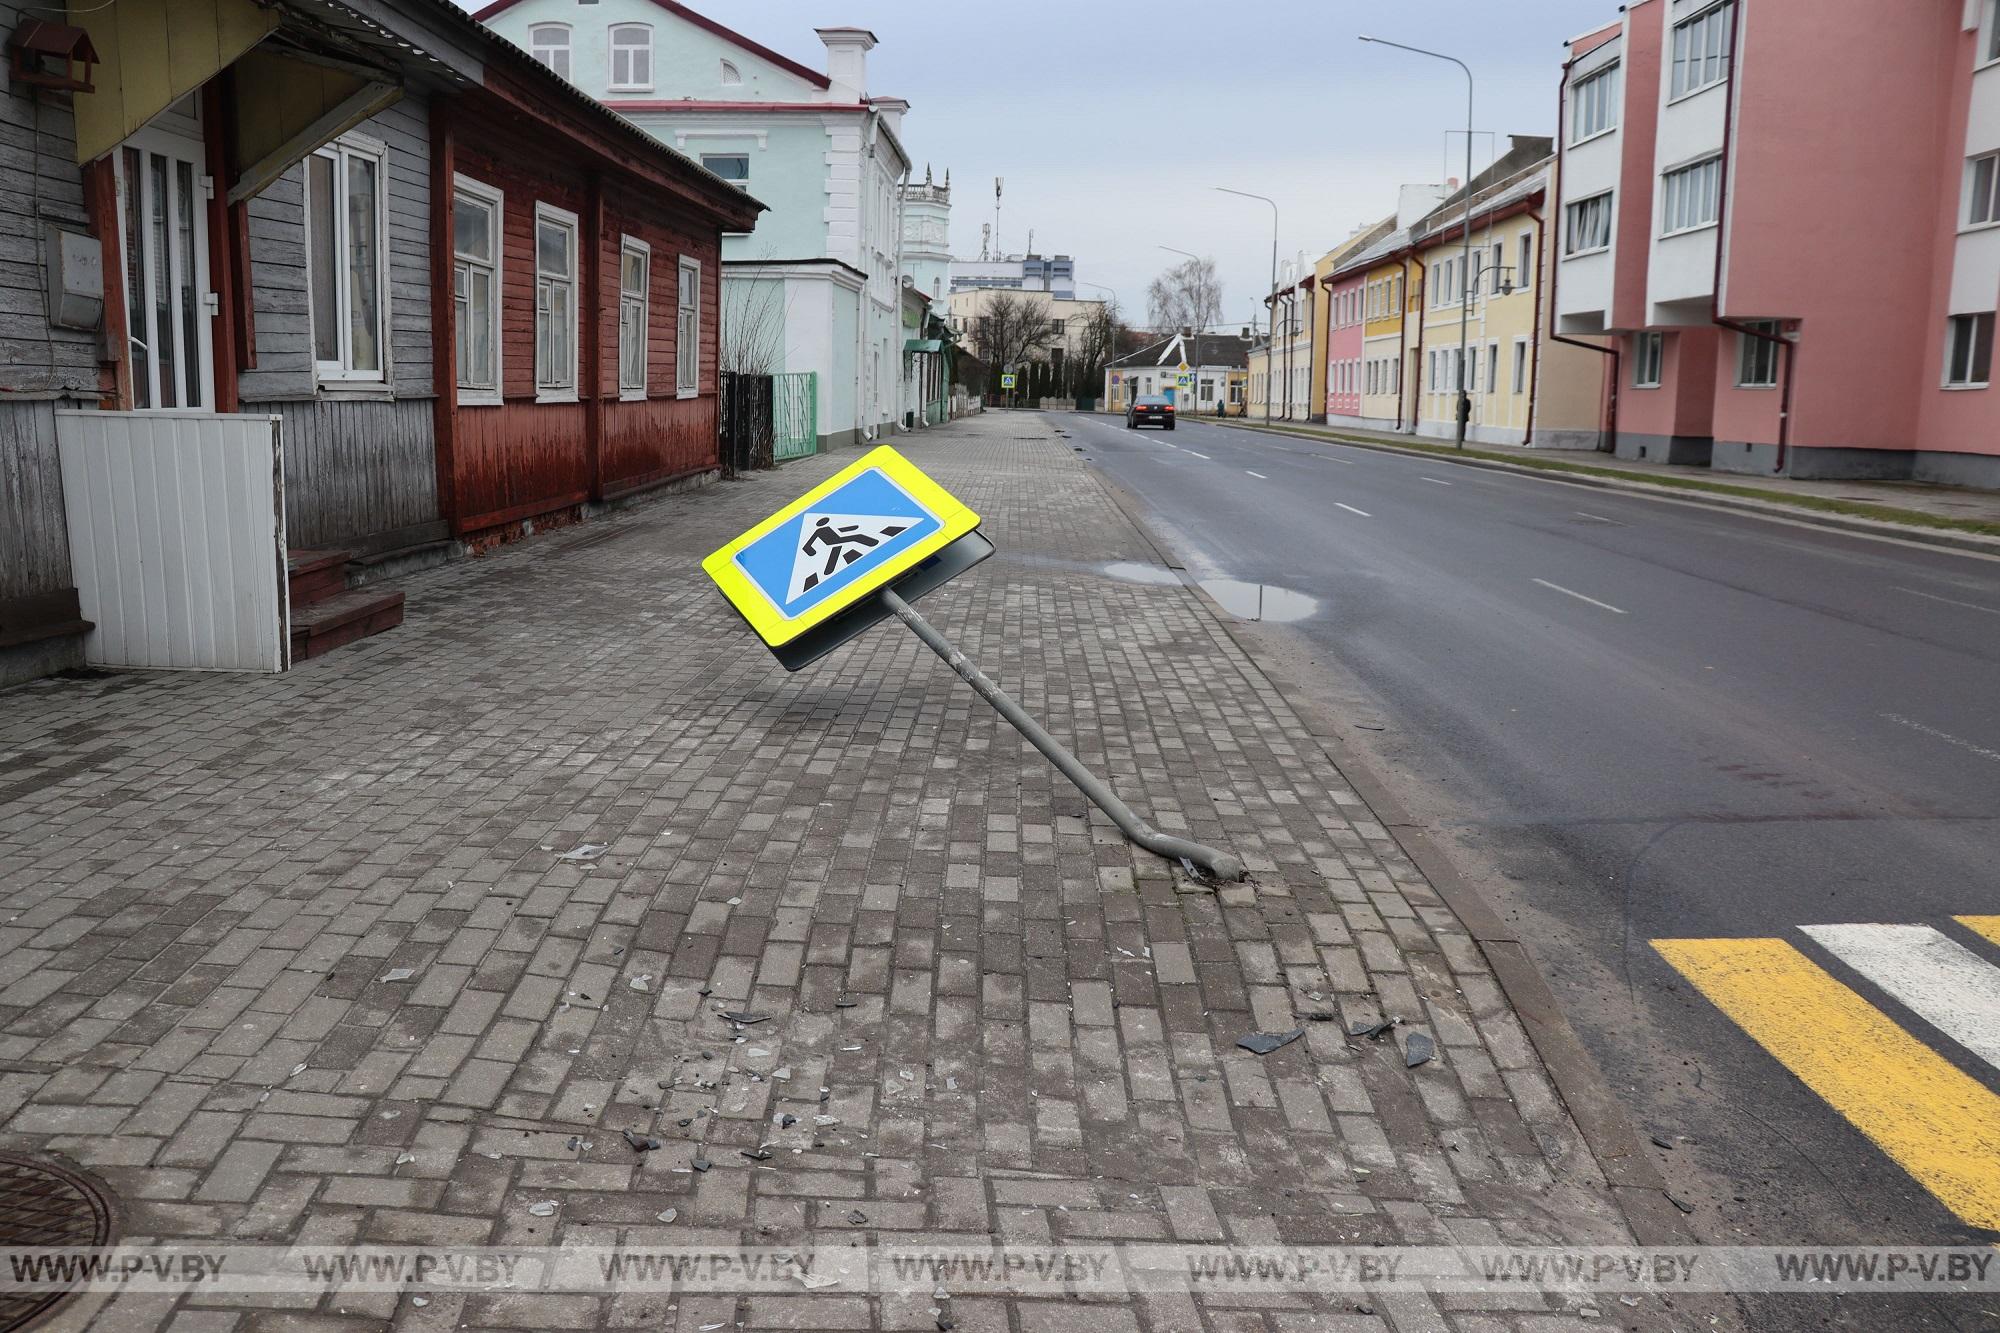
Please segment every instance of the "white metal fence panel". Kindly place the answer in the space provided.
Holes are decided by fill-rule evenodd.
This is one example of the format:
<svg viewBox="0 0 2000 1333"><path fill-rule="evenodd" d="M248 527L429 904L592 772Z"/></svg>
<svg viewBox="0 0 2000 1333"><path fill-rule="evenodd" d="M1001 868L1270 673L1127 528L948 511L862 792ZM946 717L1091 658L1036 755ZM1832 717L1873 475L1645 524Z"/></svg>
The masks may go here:
<svg viewBox="0 0 2000 1333"><path fill-rule="evenodd" d="M277 416L167 412L66 411L57 413L57 436L73 570L84 617L97 626L85 641L85 658L92 665L278 672L288 665L288 614L282 458Z"/></svg>

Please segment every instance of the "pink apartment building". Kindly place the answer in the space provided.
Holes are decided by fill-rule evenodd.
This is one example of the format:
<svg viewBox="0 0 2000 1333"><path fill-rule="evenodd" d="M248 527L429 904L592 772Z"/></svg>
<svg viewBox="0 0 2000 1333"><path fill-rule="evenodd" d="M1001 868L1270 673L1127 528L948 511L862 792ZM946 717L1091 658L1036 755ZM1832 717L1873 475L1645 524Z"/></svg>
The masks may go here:
<svg viewBox="0 0 2000 1333"><path fill-rule="evenodd" d="M1995 312L2000 290L2000 0L1632 0L1619 21L1571 42L1562 82L1556 332L1567 335L1613 334L1619 356L1607 359L1606 418L1619 455L1731 471L1814 477L1883 477L2000 487L2000 401L1991 385Z"/></svg>
<svg viewBox="0 0 2000 1333"><path fill-rule="evenodd" d="M1329 328L1327 341L1326 396L1323 411L1332 417L1357 417L1361 415L1361 398L1363 391L1364 331L1367 316L1363 306L1366 269L1344 278L1326 280L1326 298L1329 302Z"/></svg>

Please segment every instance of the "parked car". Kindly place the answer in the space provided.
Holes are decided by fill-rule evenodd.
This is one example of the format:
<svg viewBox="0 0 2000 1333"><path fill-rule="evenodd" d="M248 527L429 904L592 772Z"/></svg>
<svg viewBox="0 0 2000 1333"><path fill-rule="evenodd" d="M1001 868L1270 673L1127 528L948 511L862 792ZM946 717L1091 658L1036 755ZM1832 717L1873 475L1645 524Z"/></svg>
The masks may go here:
<svg viewBox="0 0 2000 1333"><path fill-rule="evenodd" d="M1145 395L1136 398L1127 409L1126 424L1128 429L1135 429L1139 426L1148 424L1161 426L1170 431L1175 428L1175 407L1171 400L1161 395Z"/></svg>

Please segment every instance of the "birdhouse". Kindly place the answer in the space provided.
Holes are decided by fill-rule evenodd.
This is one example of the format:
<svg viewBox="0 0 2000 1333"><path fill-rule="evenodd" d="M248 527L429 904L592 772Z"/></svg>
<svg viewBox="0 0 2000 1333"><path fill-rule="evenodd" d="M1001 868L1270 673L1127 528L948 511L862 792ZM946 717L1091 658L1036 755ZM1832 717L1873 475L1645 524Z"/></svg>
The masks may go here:
<svg viewBox="0 0 2000 1333"><path fill-rule="evenodd" d="M76 92L94 92L91 74L99 59L87 33L80 27L45 20L29 19L17 24L8 41L11 80L16 84Z"/></svg>

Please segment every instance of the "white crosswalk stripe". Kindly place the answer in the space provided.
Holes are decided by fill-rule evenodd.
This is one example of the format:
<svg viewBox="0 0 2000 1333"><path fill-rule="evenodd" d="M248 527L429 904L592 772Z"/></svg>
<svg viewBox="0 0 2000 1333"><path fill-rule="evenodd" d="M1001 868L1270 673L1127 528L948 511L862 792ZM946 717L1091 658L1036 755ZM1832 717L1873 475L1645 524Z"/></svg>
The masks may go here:
<svg viewBox="0 0 2000 1333"><path fill-rule="evenodd" d="M1804 933L1940 1031L1993 1066L2000 1069L2000 970L1957 942L1929 926L1892 924L1805 925Z"/></svg>

